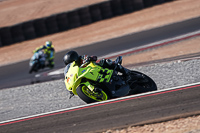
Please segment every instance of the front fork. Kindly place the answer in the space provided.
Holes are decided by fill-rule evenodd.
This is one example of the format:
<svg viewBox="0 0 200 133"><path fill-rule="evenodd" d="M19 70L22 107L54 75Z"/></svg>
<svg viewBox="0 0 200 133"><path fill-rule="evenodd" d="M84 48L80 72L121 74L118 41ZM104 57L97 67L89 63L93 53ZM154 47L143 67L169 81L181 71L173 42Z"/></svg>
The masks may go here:
<svg viewBox="0 0 200 133"><path fill-rule="evenodd" d="M87 89L88 87L91 92L95 91L94 90L94 86L89 83L89 81L82 83L83 85L87 86ZM71 91L70 90L70 95L69 99L71 99L74 95L75 94Z"/></svg>
<svg viewBox="0 0 200 133"><path fill-rule="evenodd" d="M81 83L83 84L89 88L91 90L89 91L94 91L95 86L94 88L93 84L92 86L89 81L85 81L87 82Z"/></svg>

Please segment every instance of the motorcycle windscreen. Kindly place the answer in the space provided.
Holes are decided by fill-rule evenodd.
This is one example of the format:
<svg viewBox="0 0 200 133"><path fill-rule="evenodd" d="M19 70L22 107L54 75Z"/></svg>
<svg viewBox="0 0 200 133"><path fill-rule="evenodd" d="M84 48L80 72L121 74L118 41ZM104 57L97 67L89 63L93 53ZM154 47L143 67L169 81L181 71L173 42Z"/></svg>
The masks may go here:
<svg viewBox="0 0 200 133"><path fill-rule="evenodd" d="M65 77L65 84L67 89L71 91L75 81L76 81L79 67L76 65L73 64L75 63L71 63L67 66L66 67L64 71Z"/></svg>
<svg viewBox="0 0 200 133"><path fill-rule="evenodd" d="M64 75L65 77L71 65L71 63L69 63L64 69Z"/></svg>

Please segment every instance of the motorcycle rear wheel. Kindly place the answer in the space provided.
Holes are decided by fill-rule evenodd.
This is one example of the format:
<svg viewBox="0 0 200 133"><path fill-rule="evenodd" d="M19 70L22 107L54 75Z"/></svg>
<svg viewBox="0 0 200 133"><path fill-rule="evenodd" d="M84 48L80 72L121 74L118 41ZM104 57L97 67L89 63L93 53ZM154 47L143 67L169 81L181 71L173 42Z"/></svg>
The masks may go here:
<svg viewBox="0 0 200 133"><path fill-rule="evenodd" d="M99 92L95 92L90 90L87 86L83 85L79 85L81 86L78 86L76 90L78 95L83 101L87 103L91 103L95 102L108 100L108 95L102 90Z"/></svg>
<svg viewBox="0 0 200 133"><path fill-rule="evenodd" d="M138 81L132 80L133 82L131 83L130 81L129 84L131 88L132 89L130 93L133 94L143 93L146 92L153 91L157 90L157 86L153 79L152 79L148 76L140 72L136 71L131 71L132 74L130 75L134 77L135 74L143 75L143 77L145 78L141 79L136 80Z"/></svg>

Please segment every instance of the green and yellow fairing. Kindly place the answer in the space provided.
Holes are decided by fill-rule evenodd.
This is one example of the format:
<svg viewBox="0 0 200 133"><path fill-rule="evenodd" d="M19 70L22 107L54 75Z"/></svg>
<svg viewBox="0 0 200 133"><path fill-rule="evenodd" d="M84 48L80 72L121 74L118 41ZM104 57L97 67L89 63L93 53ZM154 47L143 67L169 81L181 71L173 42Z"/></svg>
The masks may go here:
<svg viewBox="0 0 200 133"><path fill-rule="evenodd" d="M109 82L113 72L114 71L106 68L102 68L101 66L97 65L93 62L90 62L86 67L82 68L81 68L73 62L70 66L66 75L65 76L65 82L66 88L70 91L72 91L77 96L76 89L80 84L84 84L86 86L92 91L94 90L94 86L90 84L91 83L87 80L86 81L81 83L81 81L83 78L95 81L100 82L98 83L105 82Z"/></svg>

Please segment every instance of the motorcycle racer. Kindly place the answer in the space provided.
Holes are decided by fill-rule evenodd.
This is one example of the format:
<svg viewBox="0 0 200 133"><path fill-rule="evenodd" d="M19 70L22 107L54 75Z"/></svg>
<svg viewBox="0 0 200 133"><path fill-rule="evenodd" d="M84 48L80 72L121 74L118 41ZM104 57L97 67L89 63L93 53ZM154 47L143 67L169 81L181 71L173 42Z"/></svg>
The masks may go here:
<svg viewBox="0 0 200 133"><path fill-rule="evenodd" d="M78 95L81 99L87 103L97 102L119 97L124 96L141 93L156 90L157 88L155 82L149 77L142 73L135 71L127 69L121 66L122 61L122 57L118 56L115 61L107 59L101 59L100 62L96 62L97 60L97 56L80 55L75 51L69 51L64 55L63 60L66 66L64 70L64 74L65 80L64 80L66 88L70 94L70 98L74 96L74 95Z"/></svg>
<svg viewBox="0 0 200 133"><path fill-rule="evenodd" d="M54 64L54 59L55 51L54 46L53 46L51 41L46 41L45 45L39 46L41 47L35 48L37 49L33 51L33 53L41 51L45 51L44 52L46 59L47 62L48 60L48 64L46 66L50 68L53 68L55 63Z"/></svg>

